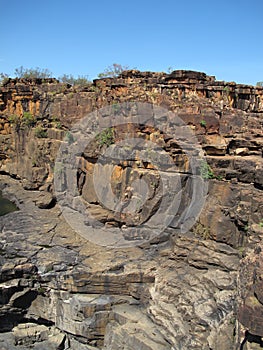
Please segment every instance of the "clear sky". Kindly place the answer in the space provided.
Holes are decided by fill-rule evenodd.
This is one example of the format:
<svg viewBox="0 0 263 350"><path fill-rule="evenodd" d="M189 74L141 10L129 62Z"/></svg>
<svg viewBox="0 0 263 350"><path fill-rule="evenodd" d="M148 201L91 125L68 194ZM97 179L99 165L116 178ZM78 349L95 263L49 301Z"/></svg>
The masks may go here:
<svg viewBox="0 0 263 350"><path fill-rule="evenodd" d="M117 63L141 70L167 71L168 67L175 69L188 69L202 71L210 75L215 75L218 80L232 81L254 85L258 81L263 81L263 0L132 0L70 0L39 0L0 0L0 71L13 75L14 69L22 65L27 68L48 68L56 77L63 74L88 75L92 80L109 65Z"/></svg>

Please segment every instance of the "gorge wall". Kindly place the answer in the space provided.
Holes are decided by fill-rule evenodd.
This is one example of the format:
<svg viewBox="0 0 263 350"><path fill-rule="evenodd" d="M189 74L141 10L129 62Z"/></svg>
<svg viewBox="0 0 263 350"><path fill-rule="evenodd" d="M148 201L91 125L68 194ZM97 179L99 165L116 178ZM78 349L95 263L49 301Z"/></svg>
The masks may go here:
<svg viewBox="0 0 263 350"><path fill-rule="evenodd" d="M262 160L263 88L223 82L199 72L175 71L170 74L133 71L125 71L117 78L98 79L83 88L60 83L54 79L40 80L9 79L0 90L0 157L1 187L3 194L16 203L20 210L1 217L1 234L0 335L4 349L23 349L31 346L36 349L189 349L258 349L262 347L263 327L262 241L263 229L263 164ZM173 219L160 236L144 244L126 248L101 247L80 237L67 223L61 214L54 191L55 162L59 148L65 142L74 145L75 141L69 130L79 120L102 107L111 106L112 115L120 113L121 104L136 101L162 107L174 113L192 130L205 153L208 165L200 175L208 186L208 194L200 216L194 226L184 234ZM178 141L153 127L138 125L130 127L128 122L125 126L109 128L84 149L79 159L77 182L80 196L95 219L107 227L133 228L149 219L157 208L162 189L159 174L150 162L142 162L136 154L129 154L129 160L114 164L111 185L120 198L126 199L128 189L133 181L143 179L151 190L143 208L135 208L136 222L127 215L117 215L100 203L92 183L94 167L102 153L111 145L123 139L130 133L157 144L169 154L177 166L184 192L192 186L188 159L178 145Z"/></svg>

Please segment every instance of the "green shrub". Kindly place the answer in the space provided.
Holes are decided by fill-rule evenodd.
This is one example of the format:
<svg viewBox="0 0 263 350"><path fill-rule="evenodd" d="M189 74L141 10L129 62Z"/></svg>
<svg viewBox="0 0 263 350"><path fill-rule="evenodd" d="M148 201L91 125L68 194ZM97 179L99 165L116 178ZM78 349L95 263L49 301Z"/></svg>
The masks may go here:
<svg viewBox="0 0 263 350"><path fill-rule="evenodd" d="M13 125L17 125L21 123L21 118L17 115L11 115L8 117L8 121Z"/></svg>
<svg viewBox="0 0 263 350"><path fill-rule="evenodd" d="M52 76L52 72L51 72L47 69L42 69L38 67L34 68L25 68L22 66L18 67L20 68L16 68L14 73L17 78L31 79L38 78L42 79L51 78Z"/></svg>
<svg viewBox="0 0 263 350"><path fill-rule="evenodd" d="M205 120L201 120L200 123L201 127L206 127L206 121Z"/></svg>
<svg viewBox="0 0 263 350"><path fill-rule="evenodd" d="M35 125L36 121L35 117L30 113L28 112L24 112L23 115L22 120L22 124L29 127Z"/></svg>
<svg viewBox="0 0 263 350"><path fill-rule="evenodd" d="M60 129L62 128L62 125L58 117L54 115L52 116L51 117L52 122L55 127L55 128Z"/></svg>
<svg viewBox="0 0 263 350"><path fill-rule="evenodd" d="M9 76L8 75L4 73L0 73L0 86L4 85L9 79Z"/></svg>
<svg viewBox="0 0 263 350"><path fill-rule="evenodd" d="M124 71L130 69L128 66L122 66L121 64L113 63L112 65L107 67L103 72L98 74L98 77L101 78L113 77L117 77Z"/></svg>
<svg viewBox="0 0 263 350"><path fill-rule="evenodd" d="M114 143L114 132L112 128L108 128L104 130L100 133L100 134L96 136L96 140L97 140L100 146L106 145L109 146Z"/></svg>
<svg viewBox="0 0 263 350"><path fill-rule="evenodd" d="M53 115L51 117L52 122L56 122L60 120L59 119L57 116Z"/></svg>
<svg viewBox="0 0 263 350"><path fill-rule="evenodd" d="M214 174L211 168L204 159L203 161L202 159L200 166L200 174L203 179L206 180L215 178Z"/></svg>
<svg viewBox="0 0 263 350"><path fill-rule="evenodd" d="M214 176L217 180L222 181L223 180L223 176L221 175L216 175L218 176Z"/></svg>
<svg viewBox="0 0 263 350"><path fill-rule="evenodd" d="M200 237L205 240L208 240L212 238L211 232L209 227L205 226L199 222L195 225L194 229L194 233L195 235Z"/></svg>
<svg viewBox="0 0 263 350"><path fill-rule="evenodd" d="M35 136L38 138L47 138L47 132L43 127L39 126L37 128L36 126L35 132Z"/></svg>
<svg viewBox="0 0 263 350"><path fill-rule="evenodd" d="M45 287L39 286L41 287L38 287L37 291L39 295L45 295L46 291L47 293L47 288Z"/></svg>
<svg viewBox="0 0 263 350"><path fill-rule="evenodd" d="M72 85L78 85L83 86L87 85L91 83L89 79L88 80L88 75L78 75L78 77L74 77L73 75L69 74L65 74L59 77L58 76L58 80L63 83L66 83Z"/></svg>
<svg viewBox="0 0 263 350"><path fill-rule="evenodd" d="M19 131L22 125L22 118L21 118L17 115L12 115L8 117L8 120L13 127L14 127L17 132Z"/></svg>
<svg viewBox="0 0 263 350"><path fill-rule="evenodd" d="M28 112L24 112L22 117L20 117L17 115L13 115L9 116L8 120L11 124L15 126L16 130L22 129L26 127L31 127L35 125L36 121L35 117L30 113Z"/></svg>
<svg viewBox="0 0 263 350"><path fill-rule="evenodd" d="M68 131L67 130L65 138L66 142L68 142L69 145L73 143L74 143L74 138L72 134Z"/></svg>
<svg viewBox="0 0 263 350"><path fill-rule="evenodd" d="M111 105L113 113L115 114L119 113L120 109L121 109L120 104L116 103L114 103Z"/></svg>

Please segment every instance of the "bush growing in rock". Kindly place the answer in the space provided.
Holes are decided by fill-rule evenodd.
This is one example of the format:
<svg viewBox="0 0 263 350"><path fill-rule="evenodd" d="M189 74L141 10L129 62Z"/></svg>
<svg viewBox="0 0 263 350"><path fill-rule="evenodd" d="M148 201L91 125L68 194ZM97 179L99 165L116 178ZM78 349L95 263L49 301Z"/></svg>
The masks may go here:
<svg viewBox="0 0 263 350"><path fill-rule="evenodd" d="M109 146L114 143L114 132L112 128L108 128L104 130L98 135L97 135L96 139L99 143L100 146L106 145Z"/></svg>
<svg viewBox="0 0 263 350"><path fill-rule="evenodd" d="M215 177L213 172L211 168L207 163L206 161L202 161L200 167L200 173L201 177L205 180L212 179Z"/></svg>
<svg viewBox="0 0 263 350"><path fill-rule="evenodd" d="M71 74L65 74L59 77L58 76L58 80L63 83L66 83L72 85L76 85L83 86L87 85L91 83L88 78L88 75L78 75L78 77L75 77Z"/></svg>
<svg viewBox="0 0 263 350"><path fill-rule="evenodd" d="M42 69L38 67L34 68L24 68L23 66L19 66L21 67L15 69L14 74L17 78L31 79L38 78L42 79L51 78L53 74L52 73L50 70L46 69Z"/></svg>
<svg viewBox="0 0 263 350"><path fill-rule="evenodd" d="M8 117L8 121L14 126L16 130L24 129L26 127L31 127L35 125L36 121L35 117L32 114L28 112L24 112L22 117L21 117L17 115L11 115Z"/></svg>
<svg viewBox="0 0 263 350"><path fill-rule="evenodd" d="M107 67L103 72L98 74L98 78L116 77L124 71L130 69L128 66L122 66L121 64L113 63L112 65Z"/></svg>
<svg viewBox="0 0 263 350"><path fill-rule="evenodd" d="M24 112L23 115L22 119L22 123L26 126L34 126L36 122L36 120L34 116L30 113L28 112Z"/></svg>
<svg viewBox="0 0 263 350"><path fill-rule="evenodd" d="M5 83L9 78L8 74L4 73L0 73L0 86L4 85Z"/></svg>
<svg viewBox="0 0 263 350"><path fill-rule="evenodd" d="M11 124L16 126L20 124L20 117L17 115L10 115L8 118L8 120Z"/></svg>
<svg viewBox="0 0 263 350"><path fill-rule="evenodd" d="M38 138L47 138L47 131L42 127L38 126L35 130L35 136Z"/></svg>

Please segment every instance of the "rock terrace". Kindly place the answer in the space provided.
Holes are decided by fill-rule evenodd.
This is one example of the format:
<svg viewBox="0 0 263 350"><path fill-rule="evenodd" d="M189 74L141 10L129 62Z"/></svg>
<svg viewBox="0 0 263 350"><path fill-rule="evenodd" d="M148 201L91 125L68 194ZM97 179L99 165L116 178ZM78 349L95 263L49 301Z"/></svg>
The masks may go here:
<svg viewBox="0 0 263 350"><path fill-rule="evenodd" d="M15 203L20 210L0 217L0 252L1 277L0 290L0 349L129 349L188 349L205 350L260 349L263 335L262 259L263 211L262 193L263 185L262 138L263 88L217 81L203 73L188 71L175 71L170 74L133 71L125 71L117 78L99 79L82 88L59 83L55 79L41 80L9 80L0 90L0 182L3 195ZM171 110L193 131L206 155L208 194L199 219L189 231L181 233L175 220L154 240L128 248L115 248L103 247L86 240L72 229L65 220L56 201L53 182L55 160L60 146L74 123L93 111L109 105L117 114L119 104L132 101L145 102ZM99 222L112 227L133 227L134 222L127 214L120 217L100 204L92 185L94 167L102 153L113 143L122 139L130 132L159 145L169 154L177 165L178 173L186 190L191 184L188 161L175 139L169 139L156 129L137 126L130 129L127 125L123 128L113 128L112 133L100 136L81 155L78 167L78 193ZM130 154L129 162L115 163L111 186L123 199L131 182L143 178L151 190L145 211L137 210L136 225L146 221L153 213L161 191L159 175L151 165L141 162L137 155Z"/></svg>

